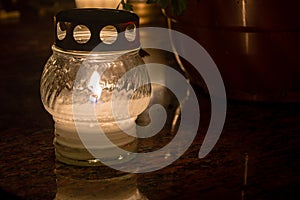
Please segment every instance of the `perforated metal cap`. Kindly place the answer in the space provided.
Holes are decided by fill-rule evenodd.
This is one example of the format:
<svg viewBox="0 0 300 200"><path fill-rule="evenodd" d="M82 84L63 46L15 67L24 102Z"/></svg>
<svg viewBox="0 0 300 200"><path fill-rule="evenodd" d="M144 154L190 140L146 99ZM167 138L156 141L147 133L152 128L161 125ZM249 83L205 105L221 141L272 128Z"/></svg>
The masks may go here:
<svg viewBox="0 0 300 200"><path fill-rule="evenodd" d="M88 51L107 51L126 50L135 49L140 47L139 30L138 32L139 22L139 17L135 14L128 11L112 9L84 8L72 9L59 12L54 18L55 26L55 45L63 50Z"/></svg>

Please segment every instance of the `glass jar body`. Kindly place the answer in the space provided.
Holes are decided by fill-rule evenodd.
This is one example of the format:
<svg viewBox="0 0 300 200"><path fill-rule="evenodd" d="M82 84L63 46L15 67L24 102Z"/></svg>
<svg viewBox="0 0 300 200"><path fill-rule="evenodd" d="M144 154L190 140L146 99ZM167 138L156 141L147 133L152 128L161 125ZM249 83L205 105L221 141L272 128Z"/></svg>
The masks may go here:
<svg viewBox="0 0 300 200"><path fill-rule="evenodd" d="M137 147L136 137L124 133L124 129L119 129L117 121L121 121L129 131L135 130L135 119L141 112L145 110L150 100L151 90L149 83L149 77L145 67L135 68L144 64L143 60L138 53L138 49L127 51L103 52L99 53L87 52L77 52L65 51L53 46L53 54L48 60L44 68L42 76L40 89L42 102L45 108L53 117L55 125L55 135L54 142L56 157L58 160L69 164L82 165L100 165L99 159L92 155L89 150L97 151L101 151L104 159L113 162L121 160L125 161L131 158L130 153L125 155L116 155L113 150L117 146L133 153ZM111 141L113 145L108 145L99 138L99 127ZM117 117L113 111L113 105L125 105L126 98L128 100L123 112L118 111ZM93 142L87 144L82 142L82 135ZM117 98L113 97L116 92Z"/></svg>

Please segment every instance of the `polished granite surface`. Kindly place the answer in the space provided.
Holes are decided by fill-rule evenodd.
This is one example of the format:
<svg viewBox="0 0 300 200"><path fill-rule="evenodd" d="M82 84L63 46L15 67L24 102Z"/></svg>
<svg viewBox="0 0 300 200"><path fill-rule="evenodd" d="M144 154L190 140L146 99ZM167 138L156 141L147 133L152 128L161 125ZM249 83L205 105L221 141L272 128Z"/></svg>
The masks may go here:
<svg viewBox="0 0 300 200"><path fill-rule="evenodd" d="M0 181L1 195L9 195L17 199L85 199L147 199L151 200L170 199L273 199L299 199L299 191L300 182L299 169L300 165L299 156L300 107L298 103L261 103L253 102L229 101L226 122L219 141L207 157L201 159L197 158L199 149L206 131L210 114L210 105L208 97L195 85L201 108L201 125L193 143L186 153L172 164L160 170L143 174L128 174L119 172L106 167L77 167L65 165L55 161L54 150L52 143L53 137L53 122L50 115L45 111L41 103L39 93L39 82L44 64L51 54L51 46L53 42L53 30L52 17L43 17L30 16L24 19L0 21L0 42L1 46L0 63L0 70L1 74L0 87L2 92L0 110ZM139 150L145 151L155 148L159 148L168 143L174 136L170 131L171 126L169 122L159 135L149 139L140 141ZM172 118L176 105L175 101L165 102L169 114ZM165 94L170 97L169 93Z"/></svg>

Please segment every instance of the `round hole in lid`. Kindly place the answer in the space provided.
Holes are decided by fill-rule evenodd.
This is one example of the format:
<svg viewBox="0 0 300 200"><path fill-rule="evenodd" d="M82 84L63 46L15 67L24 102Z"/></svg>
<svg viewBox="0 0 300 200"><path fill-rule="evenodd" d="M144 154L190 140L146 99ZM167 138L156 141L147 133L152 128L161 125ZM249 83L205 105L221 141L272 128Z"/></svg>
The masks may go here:
<svg viewBox="0 0 300 200"><path fill-rule="evenodd" d="M111 44L113 43L117 40L118 34L117 30L114 26L110 25L106 25L108 26L103 27L100 32L100 38L102 42L106 44Z"/></svg>
<svg viewBox="0 0 300 200"><path fill-rule="evenodd" d="M136 28L135 24L129 24L126 28L125 32L125 36L128 41L131 42L135 40L136 36Z"/></svg>
<svg viewBox="0 0 300 200"><path fill-rule="evenodd" d="M57 37L59 40L63 40L66 36L66 24L63 22L58 22L57 25Z"/></svg>
<svg viewBox="0 0 300 200"><path fill-rule="evenodd" d="M88 27L84 25L78 25L74 28L73 32L73 36L75 41L80 44L84 44L88 42L89 41L91 37L91 33Z"/></svg>

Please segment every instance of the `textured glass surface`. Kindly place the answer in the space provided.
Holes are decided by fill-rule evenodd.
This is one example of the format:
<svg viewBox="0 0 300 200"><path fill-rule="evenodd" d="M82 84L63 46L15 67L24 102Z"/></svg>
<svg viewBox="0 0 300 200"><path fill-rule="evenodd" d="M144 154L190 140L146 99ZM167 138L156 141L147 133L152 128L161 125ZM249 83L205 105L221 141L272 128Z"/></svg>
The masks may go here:
<svg viewBox="0 0 300 200"><path fill-rule="evenodd" d="M95 54L68 52L62 51L53 46L53 54L46 63L42 76L40 89L42 101L46 110L52 115L55 122L55 138L54 143L57 155L73 160L90 160L94 158L86 151L86 147L82 143L76 131L76 126L82 126L87 133L92 135L97 131L96 126L100 125L110 140L120 147L126 146L127 150L134 151L136 147L136 138L126 134L119 129L115 123L116 119L128 124L128 129L134 129L136 124L131 124L134 120L141 112L145 110L150 100L151 88L150 84L143 84L149 82L149 77L146 68L138 68L131 73L125 73L138 66L144 64L137 50L131 51L125 51L111 52ZM128 107L130 111L118 116L112 116L111 104L112 96L112 92L116 92L118 98L114 98L115 103L122 103L126 97L130 99ZM86 107L92 104L94 105L97 121L93 118L91 113L86 112ZM95 145L89 148L99 148L99 150L109 149L109 147L103 147ZM76 107L76 125L74 122L74 107ZM113 156L108 152L108 157Z"/></svg>

